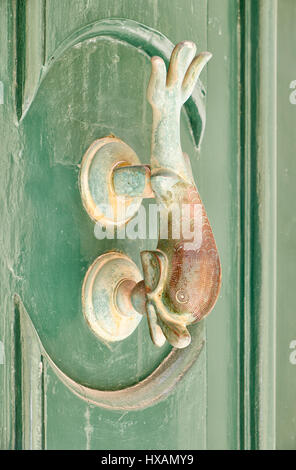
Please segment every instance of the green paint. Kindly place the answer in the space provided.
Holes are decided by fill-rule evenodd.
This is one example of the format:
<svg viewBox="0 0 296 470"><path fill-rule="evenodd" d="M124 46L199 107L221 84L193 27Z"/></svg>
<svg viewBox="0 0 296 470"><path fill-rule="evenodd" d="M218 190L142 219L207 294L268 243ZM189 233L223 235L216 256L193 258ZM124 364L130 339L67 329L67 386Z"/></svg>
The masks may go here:
<svg viewBox="0 0 296 470"><path fill-rule="evenodd" d="M277 100L278 134L277 194L277 252L278 260L277 273L278 277L277 296L277 326L276 330L277 350L277 371L276 428L277 434L276 445L278 449L296 449L296 413L295 400L296 378L296 366L292 363L290 355L294 351L290 347L292 341L296 339L295 304L294 294L295 288L295 256L296 244L295 239L296 221L294 208L295 192L295 179L296 165L295 156L296 146L295 141L296 107L289 99L293 91L290 87L291 82L296 79L296 54L294 45L296 40L295 24L296 14L296 5L294 1L289 0L285 2L278 1L278 81L277 86L278 96Z"/></svg>
<svg viewBox="0 0 296 470"><path fill-rule="evenodd" d="M0 191L4 203L0 205L1 230L1 301L0 336L5 344L5 365L0 366L0 448L14 448L26 445L28 429L21 429L20 421L25 412L27 391L21 389L20 369L13 373L20 349L19 333L15 334L13 293L20 295L49 353L66 373L86 384L108 388L117 388L137 382L151 372L170 351L165 348L160 351L151 344L146 322L142 322L137 332L113 350L98 342L83 322L80 304L81 285L86 269L101 252L114 248L124 251L140 265L139 251L156 249L154 241L103 243L95 240L92 223L82 209L77 180L81 158L91 142L112 132L130 145L145 164L150 158L151 111L145 95L151 69L148 57L135 47L109 38L84 42L64 50L69 38L78 37L80 29L106 18L128 18L155 29L175 44L185 39L194 41L200 50L211 50L213 58L201 78L207 91L207 125L200 156L191 135L188 120L189 108L181 112L181 137L183 150L190 155L193 172L215 233L223 270L221 297L213 314L208 318L206 347L185 378L164 401L154 407L132 412L113 411L90 406L70 392L55 374L45 358L41 387L41 427L33 426L37 433L34 445L47 448L150 449L270 447L274 445L274 270L274 188L273 91L275 23L275 1L250 2L227 0L95 0L83 1L53 0L38 3L38 15L33 0L11 2L0 1L0 77L5 91L4 104L0 106L0 126L1 154ZM279 3L279 43L281 71L279 77L279 173L278 226L279 268L277 346L278 351L277 444L278 448L295 448L295 414L288 401L293 399L294 367L288 361L293 319L293 224L291 213L294 155L285 133L292 139L294 108L289 101L290 67L294 57L290 38L294 8L292 0ZM34 14L24 30L26 15L19 14L26 7ZM40 362L39 349L35 348L33 368ZM48 63L55 50L61 51L60 57ZM191 115L191 124L201 135L200 120L195 125ZM36 94L40 76L44 77ZM16 123L27 109L21 123Z"/></svg>

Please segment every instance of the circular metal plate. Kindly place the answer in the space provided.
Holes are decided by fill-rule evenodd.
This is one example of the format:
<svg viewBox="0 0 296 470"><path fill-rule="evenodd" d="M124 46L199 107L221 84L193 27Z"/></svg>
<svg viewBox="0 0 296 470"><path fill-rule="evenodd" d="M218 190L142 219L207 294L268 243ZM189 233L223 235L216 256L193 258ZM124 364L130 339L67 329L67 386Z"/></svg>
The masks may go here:
<svg viewBox="0 0 296 470"><path fill-rule="evenodd" d="M115 167L140 164L138 157L130 147L118 138L110 136L94 141L85 154L81 163L80 178L80 187L81 195L84 207L91 218L104 226L113 225L119 226L125 224L136 214L142 201L142 197L125 197L116 195L113 188L112 174Z"/></svg>
<svg viewBox="0 0 296 470"><path fill-rule="evenodd" d="M132 309L124 314L119 310L115 302L116 289L121 282L125 280L130 280L136 283L142 280L141 274L134 262L130 258L123 254L118 252L109 252L98 257L90 267L85 276L82 289L82 305L85 318L92 331L100 338L106 341L119 341L129 336L135 330L143 316Z"/></svg>

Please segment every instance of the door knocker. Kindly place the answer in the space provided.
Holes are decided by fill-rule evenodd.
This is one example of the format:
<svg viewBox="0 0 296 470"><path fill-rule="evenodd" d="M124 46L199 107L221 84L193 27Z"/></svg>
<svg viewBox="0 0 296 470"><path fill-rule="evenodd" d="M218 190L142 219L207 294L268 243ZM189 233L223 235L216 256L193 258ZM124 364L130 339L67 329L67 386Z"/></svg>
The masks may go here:
<svg viewBox="0 0 296 470"><path fill-rule="evenodd" d="M139 210L143 198L154 197L161 213L167 221L168 229L167 237L159 237L156 251L142 251L141 256L144 279L135 263L125 254L115 251L106 253L98 257L90 267L85 276L82 289L82 303L84 316L91 329L99 338L109 341L119 341L129 336L135 329L143 316L147 316L151 338L155 345L162 346L166 340L177 349L190 345L191 337L187 327L201 320L213 309L219 293L221 282L221 271L219 255L208 218L193 179L189 158L181 151L180 132L180 108L190 96L203 68L212 55L207 51L195 56L197 46L188 40L178 44L172 53L168 70L160 57L152 57L152 69L147 95L153 111L153 117L150 166L141 165L135 152L121 140L113 136L105 137L94 142L83 157L80 174L80 188L83 205L91 218L106 228L114 227L118 230L128 222Z"/></svg>

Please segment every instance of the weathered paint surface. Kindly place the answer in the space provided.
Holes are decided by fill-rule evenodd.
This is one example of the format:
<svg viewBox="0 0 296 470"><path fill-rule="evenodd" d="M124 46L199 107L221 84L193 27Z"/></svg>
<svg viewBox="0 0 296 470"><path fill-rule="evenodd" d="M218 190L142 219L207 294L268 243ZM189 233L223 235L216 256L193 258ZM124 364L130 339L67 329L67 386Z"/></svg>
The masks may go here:
<svg viewBox="0 0 296 470"><path fill-rule="evenodd" d="M13 60L2 78L11 111L4 109L7 131L13 142L7 142L7 157L16 159L4 175L4 188L11 187L10 210L14 208L14 240L5 240L7 265L11 266L9 284L14 283L7 292L18 292L49 355L66 375L88 386L116 390L135 384L153 372L170 351L170 346L165 346L159 350L151 343L147 324L143 322L134 334L125 341L111 346L99 342L91 332L83 319L80 296L83 278L88 267L98 254L114 248L124 251L139 265L139 254L142 249L154 249L154 241L138 242L136 249L133 241L113 242L95 240L93 226L82 206L77 182L81 157L93 140L112 133L123 139L135 149L143 163L149 161L149 144L151 133L151 112L145 96L150 70L149 58L141 50L140 44L133 45L111 37L85 39L71 47L65 44L58 59L50 65L48 61L66 37L92 22L111 17L127 17L157 27L153 20L155 12L150 11L147 19L142 15L148 5L136 3L134 16L130 2L124 2L118 7L118 2L99 2L78 3L69 11L66 2L46 1L46 13L38 18L38 11L33 8L33 2L25 2L37 16L35 23L30 15L30 28L19 28L17 53L28 58L21 67L20 58L17 76L17 117L14 108ZM202 351L200 363L194 366L195 374L189 373L185 386L174 390L157 410L143 412L130 412L124 416L119 412L90 407L89 421L95 430L85 433L85 403L70 392L63 397L65 385L57 385L55 394L50 385L50 366L44 368L44 424L39 445L49 448L118 447L145 447L149 430L158 429L159 437L153 436L148 446L177 447L187 445L184 434L185 424L169 438L161 437L165 428L170 429L173 421L178 422L181 406L175 394L182 396L194 389L201 399L185 413L195 417L195 447L205 447L205 351ZM6 41L14 41L12 25L15 17L20 22L26 19L21 13L22 2L18 2L18 11L14 11L13 5L5 1L3 18L12 18ZM181 124L185 137L185 151L196 154L185 115ZM31 36L25 44L41 44L41 55L33 48L25 49L22 34L25 29ZM13 302L7 297L6 332L10 330ZM4 432L7 447L15 445L13 426L10 433ZM205 38L204 17L194 39ZM7 391L11 379L9 364L6 370ZM79 16L79 21L68 28L67 15L71 21ZM22 436L18 434L16 446L25 445ZM46 20L46 41L43 33L42 18ZM39 75L43 69L45 74L38 87ZM67 26L58 23L61 13ZM21 410L20 405L16 411L18 424ZM60 417L58 426L55 415L56 410ZM65 30L60 37L59 26ZM190 30L197 30L194 22ZM22 77L31 77L24 83ZM164 34L170 32L160 27ZM9 393L4 402L9 403Z"/></svg>
<svg viewBox="0 0 296 470"><path fill-rule="evenodd" d="M273 27L268 29L275 2L262 0L260 9L254 11L255 2L224 0L78 0L69 4L69 0L25 1L3 0L0 4L0 77L4 92L0 108L1 164L1 220L5 230L1 230L1 303L0 336L5 346L5 365L0 366L0 447L83 448L232 448L271 445L265 430L273 428L272 405L262 414L262 396L266 405L272 403L273 383L270 332L274 333L272 318L268 275L275 261L271 252L250 251L250 240L260 247L262 227L266 227L263 247L273 246L269 224L264 224L267 204L271 199L270 184L262 185L270 173L270 154L266 141L258 138L259 130L264 137L275 131L270 123L271 107L255 133L251 118L258 95L270 103L269 87L263 87L272 77L268 66L259 71L252 83L252 102L248 78L259 54L267 59L272 52ZM144 410L130 411L104 409L87 404L66 387L36 345L28 347L29 330L19 324L18 304L14 304L13 293L19 294L49 354L65 374L92 387L116 389L135 384L155 370L170 351L166 346L157 350L150 342L147 326L143 321L134 334L125 341L109 348L97 341L83 321L80 302L82 280L87 268L100 252L115 248L126 252L140 266L139 251L156 249L153 242L101 243L93 237L93 225L82 209L77 181L81 157L93 140L112 133L129 144L145 164L149 161L152 115L144 96L150 73L149 60L139 41L138 32L122 30L117 36L97 38L92 23L115 17L134 20L160 32L175 44L185 38L197 43L199 50L211 50L213 57L202 77L207 90L207 124L200 158L196 145L196 136L191 136L185 112L181 117L182 148L190 157L193 171L215 233L224 272L221 297L214 313L207 319L207 342L188 374L163 402ZM250 169L253 151L263 165L259 185ZM21 363L27 359L26 350L31 358L22 374ZM77 37L86 34L81 40L70 42L66 39ZM263 277L259 275L261 266L266 267ZM267 334L260 336L262 324ZM250 133L255 139L250 147ZM27 424L23 433L22 420Z"/></svg>

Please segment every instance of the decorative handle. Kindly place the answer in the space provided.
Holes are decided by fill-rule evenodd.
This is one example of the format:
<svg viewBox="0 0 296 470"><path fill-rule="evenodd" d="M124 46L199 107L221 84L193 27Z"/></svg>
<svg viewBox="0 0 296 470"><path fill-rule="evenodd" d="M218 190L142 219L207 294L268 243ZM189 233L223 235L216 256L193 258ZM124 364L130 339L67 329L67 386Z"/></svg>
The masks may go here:
<svg viewBox="0 0 296 470"><path fill-rule="evenodd" d="M219 257L211 227L194 182L188 157L182 153L180 138L180 113L183 103L189 98L204 66L212 56L206 51L195 57L196 47L193 42L185 41L176 46L172 53L168 73L161 57L152 57L152 71L147 95L153 111L153 119L151 153L151 167L138 164L137 157L127 145L112 136L95 142L87 152L83 160L80 175L80 187L85 208L92 218L107 227L124 224L136 213L143 197L154 197L164 219L168 221L168 232L165 240L160 237L156 251L145 251L141 253L144 280L139 280L140 275L136 267L129 258L115 252L100 256L93 264L86 275L83 287L83 310L89 325L99 337L113 341L119 340L131 334L141 318L139 314L147 315L152 341L158 346L162 346L166 338L176 348L184 348L192 341L187 326L200 320L212 310L220 290L221 270ZM102 195L102 178L108 182L106 195ZM106 204L113 206L107 218ZM122 206L119 212L118 203Z"/></svg>

